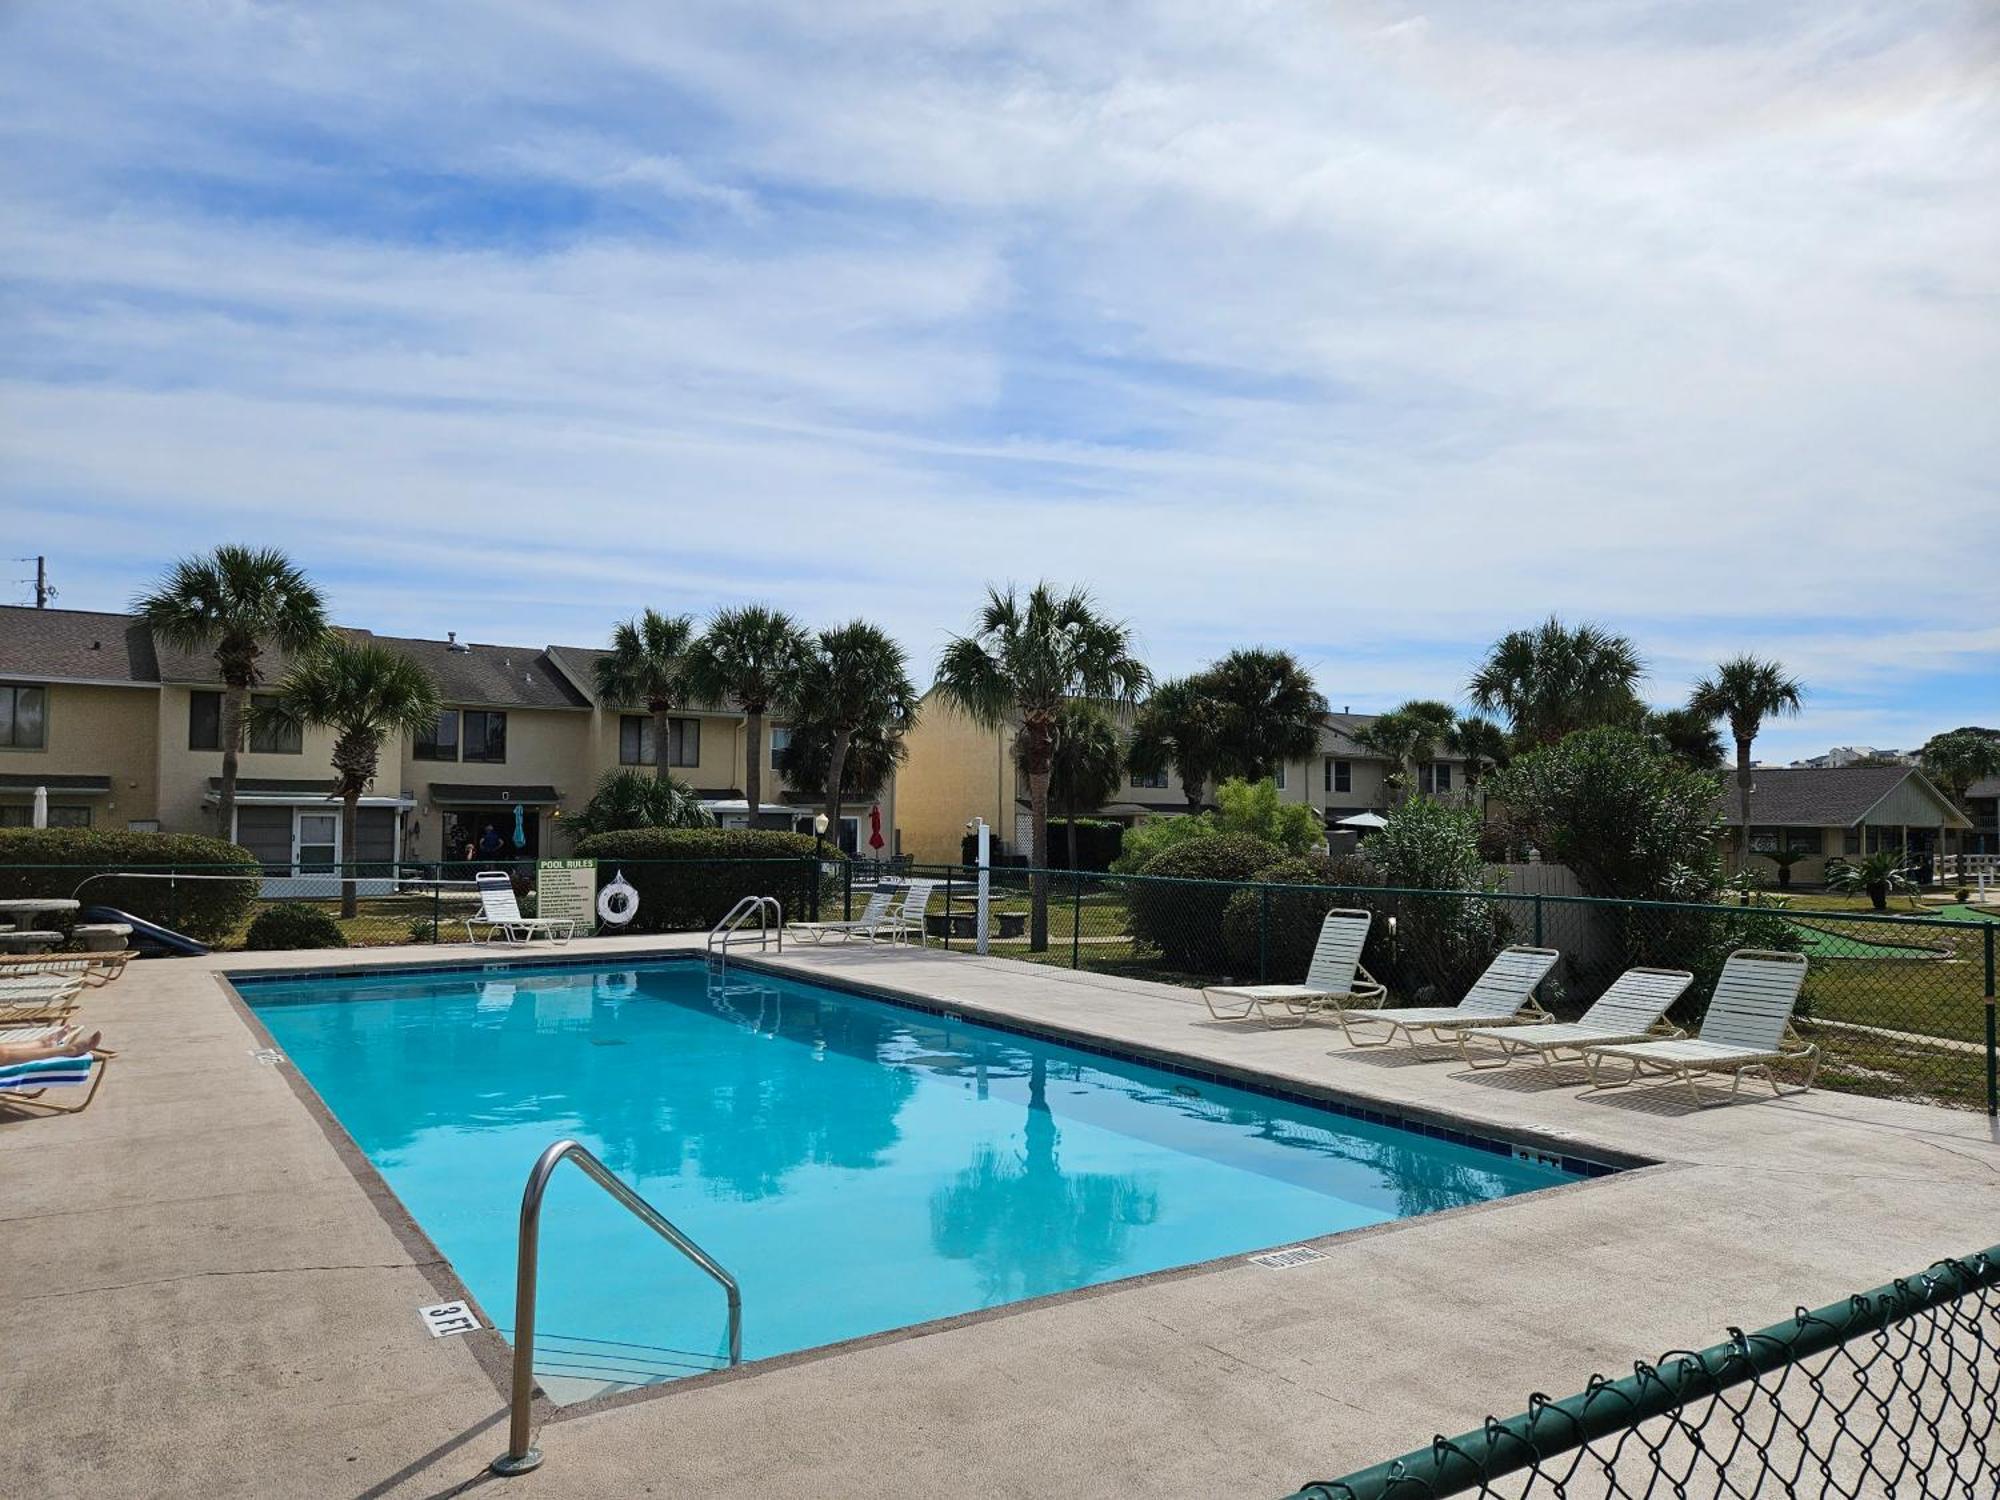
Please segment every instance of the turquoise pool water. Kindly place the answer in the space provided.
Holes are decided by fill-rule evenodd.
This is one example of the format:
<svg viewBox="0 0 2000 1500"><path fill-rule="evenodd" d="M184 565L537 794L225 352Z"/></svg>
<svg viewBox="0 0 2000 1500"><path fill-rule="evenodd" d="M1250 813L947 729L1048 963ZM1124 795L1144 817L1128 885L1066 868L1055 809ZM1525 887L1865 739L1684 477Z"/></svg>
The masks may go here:
<svg viewBox="0 0 2000 1500"><path fill-rule="evenodd" d="M546 967L238 982L260 1019L493 1318L511 1322L517 1212L526 1172L551 1140L574 1135L734 1273L743 1285L745 1358L771 1356L937 1318L1575 1180L1556 1167L838 991L736 969L718 990L700 963L666 960L635 968ZM713 1368L725 1361L721 1291L571 1168L557 1172L544 1207L537 1364L543 1375L635 1385Z"/></svg>

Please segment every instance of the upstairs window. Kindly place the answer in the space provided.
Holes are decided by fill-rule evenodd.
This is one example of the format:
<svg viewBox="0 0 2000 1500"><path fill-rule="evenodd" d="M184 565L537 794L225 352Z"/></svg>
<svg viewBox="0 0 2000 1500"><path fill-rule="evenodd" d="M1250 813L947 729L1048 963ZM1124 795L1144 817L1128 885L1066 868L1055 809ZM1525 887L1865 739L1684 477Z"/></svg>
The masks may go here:
<svg viewBox="0 0 2000 1500"><path fill-rule="evenodd" d="M621 764L631 766L655 765L653 720L648 715L621 715L620 722L619 757ZM669 738L667 764L672 767L690 767L698 765L700 758L700 720L693 718L669 718L668 723Z"/></svg>
<svg viewBox="0 0 2000 1500"><path fill-rule="evenodd" d="M1147 789L1164 790L1168 784L1168 775L1163 771L1152 775L1133 772L1130 777L1130 785L1135 789Z"/></svg>
<svg viewBox="0 0 2000 1500"><path fill-rule="evenodd" d="M221 750L221 714L222 694L214 691L194 691L189 694L189 750Z"/></svg>
<svg viewBox="0 0 2000 1500"><path fill-rule="evenodd" d="M47 689L37 686L0 684L0 747L37 750L45 748Z"/></svg>
<svg viewBox="0 0 2000 1500"><path fill-rule="evenodd" d="M253 715L247 737L250 752L269 754L302 754L302 725L261 723ZM269 704L273 700L263 697L252 699L253 708Z"/></svg>
<svg viewBox="0 0 2000 1500"><path fill-rule="evenodd" d="M197 690L189 694L189 749L201 751L218 751L222 749L222 727L223 693L213 690ZM248 751L266 754L297 754L302 752L302 726L260 725L254 716L250 720L246 738ZM270 695L257 695L251 701L252 710L275 701Z"/></svg>
<svg viewBox="0 0 2000 1500"><path fill-rule="evenodd" d="M507 714L501 711L479 710L464 710L462 714L462 744L461 757L464 762L497 764L506 762Z"/></svg>
<svg viewBox="0 0 2000 1500"><path fill-rule="evenodd" d="M441 711L435 723L415 737L412 752L414 760L456 761L459 757L460 720L458 710L448 709Z"/></svg>
<svg viewBox="0 0 2000 1500"><path fill-rule="evenodd" d="M769 752L769 763L772 770L779 770L783 752L790 746L793 731L788 727L772 727L769 734L770 745Z"/></svg>
<svg viewBox="0 0 2000 1500"><path fill-rule="evenodd" d="M1348 793L1352 791L1352 766L1350 761L1327 758L1324 763L1324 788L1327 793Z"/></svg>
<svg viewBox="0 0 2000 1500"><path fill-rule="evenodd" d="M1449 763L1433 762L1422 765L1419 769L1419 785L1422 792L1432 794L1450 792L1453 784L1452 767Z"/></svg>

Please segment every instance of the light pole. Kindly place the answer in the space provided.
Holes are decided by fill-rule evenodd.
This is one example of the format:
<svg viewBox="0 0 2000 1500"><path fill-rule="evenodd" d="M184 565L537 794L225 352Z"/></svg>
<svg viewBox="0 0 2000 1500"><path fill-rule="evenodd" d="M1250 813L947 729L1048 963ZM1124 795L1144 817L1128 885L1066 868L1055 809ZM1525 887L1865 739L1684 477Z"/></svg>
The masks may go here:
<svg viewBox="0 0 2000 1500"><path fill-rule="evenodd" d="M818 921L820 914L820 889L824 877L822 848L824 837L829 827L829 819L823 811L816 815L814 820L815 842L815 854L811 902L812 920Z"/></svg>

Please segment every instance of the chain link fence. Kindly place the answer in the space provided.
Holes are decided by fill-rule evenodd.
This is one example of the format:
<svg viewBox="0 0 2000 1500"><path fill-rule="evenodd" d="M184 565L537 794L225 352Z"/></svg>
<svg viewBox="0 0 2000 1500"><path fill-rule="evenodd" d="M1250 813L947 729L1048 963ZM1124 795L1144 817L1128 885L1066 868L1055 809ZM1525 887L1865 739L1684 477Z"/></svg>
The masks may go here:
<svg viewBox="0 0 2000 1500"><path fill-rule="evenodd" d="M1002 868L991 872L989 954L1192 987L1221 983L1294 982L1303 979L1323 915L1332 908L1361 908L1376 917L1363 962L1390 989L1392 1005L1454 1004L1499 949L1515 942L1555 947L1565 955L1541 993L1546 1006L1562 1020L1577 1017L1628 967L1650 965L1691 970L1696 978L1669 1018L1692 1033L1729 952L1744 947L1802 952L1810 965L1794 1026L1820 1052L1819 1086L1956 1107L1995 1110L1994 965L2000 919L1967 906L1904 914L1813 910L1801 905L1634 902L1498 891L1451 892L1174 880L1134 875ZM976 872L958 866L917 871L948 883L932 900L933 921L948 903L957 915L947 945L972 946ZM1034 945L1031 916L1037 878L1047 891L1047 942Z"/></svg>
<svg viewBox="0 0 2000 1500"><path fill-rule="evenodd" d="M2000 1249L1995 1247L1752 1332L1731 1329L1727 1341L1698 1352L1672 1352L1619 1380L1593 1377L1582 1392L1560 1401L1534 1395L1525 1411L1350 1475L1308 1484L1291 1500L1438 1500L1451 1496L1611 1500L1615 1497L1809 1496L1877 1500L1968 1500L2000 1494Z"/></svg>

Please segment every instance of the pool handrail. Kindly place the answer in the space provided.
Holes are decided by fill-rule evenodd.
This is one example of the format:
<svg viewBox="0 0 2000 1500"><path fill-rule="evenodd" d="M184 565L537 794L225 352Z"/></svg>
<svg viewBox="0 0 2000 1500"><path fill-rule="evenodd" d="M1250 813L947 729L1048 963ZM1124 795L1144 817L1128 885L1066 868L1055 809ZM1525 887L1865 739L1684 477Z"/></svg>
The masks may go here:
<svg viewBox="0 0 2000 1500"><path fill-rule="evenodd" d="M528 1472L540 1466L543 1456L532 1440L533 1365L540 1212L548 1181L562 1161L570 1160L617 1201L720 1284L727 1298L729 1365L741 1363L741 1290L735 1278L689 1237L607 1168L596 1156L574 1138L554 1141L538 1158L525 1184L520 1213L509 1444L507 1451L488 1465L495 1475L510 1476Z"/></svg>

